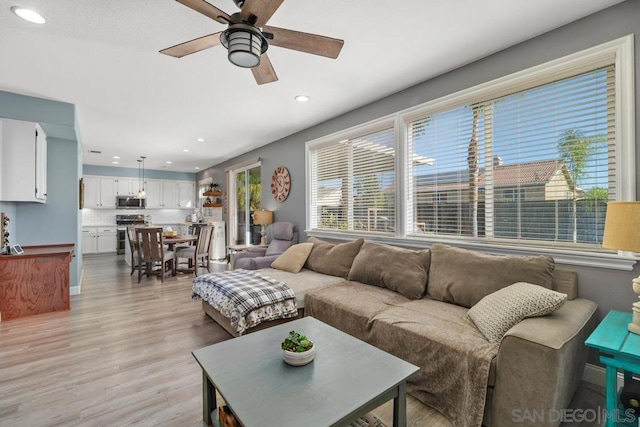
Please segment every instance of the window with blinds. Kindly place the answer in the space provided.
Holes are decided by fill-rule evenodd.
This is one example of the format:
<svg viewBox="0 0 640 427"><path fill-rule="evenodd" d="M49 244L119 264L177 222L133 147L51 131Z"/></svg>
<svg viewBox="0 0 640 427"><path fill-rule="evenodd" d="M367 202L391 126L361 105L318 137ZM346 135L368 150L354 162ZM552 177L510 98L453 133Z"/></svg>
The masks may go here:
<svg viewBox="0 0 640 427"><path fill-rule="evenodd" d="M394 233L396 219L395 204L395 142L393 126L340 141L332 141L309 149L311 212L310 210L311 229L347 230L367 232Z"/></svg>
<svg viewBox="0 0 640 427"><path fill-rule="evenodd" d="M479 101L410 119L407 123L407 218L407 235L434 235L463 238L589 245L598 246L602 241L607 200L616 200L615 163L615 71L613 65L493 99ZM416 164L415 157L431 160Z"/></svg>

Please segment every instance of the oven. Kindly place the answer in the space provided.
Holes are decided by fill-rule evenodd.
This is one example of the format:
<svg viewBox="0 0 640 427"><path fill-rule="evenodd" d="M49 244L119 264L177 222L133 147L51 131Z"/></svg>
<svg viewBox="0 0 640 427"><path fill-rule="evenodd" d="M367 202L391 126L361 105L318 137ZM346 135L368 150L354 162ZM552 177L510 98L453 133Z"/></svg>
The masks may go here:
<svg viewBox="0 0 640 427"><path fill-rule="evenodd" d="M138 224L142 225L145 224L145 219L144 215L132 215L116 215L117 235L117 254L124 254L126 250L126 227L130 225L134 225Z"/></svg>

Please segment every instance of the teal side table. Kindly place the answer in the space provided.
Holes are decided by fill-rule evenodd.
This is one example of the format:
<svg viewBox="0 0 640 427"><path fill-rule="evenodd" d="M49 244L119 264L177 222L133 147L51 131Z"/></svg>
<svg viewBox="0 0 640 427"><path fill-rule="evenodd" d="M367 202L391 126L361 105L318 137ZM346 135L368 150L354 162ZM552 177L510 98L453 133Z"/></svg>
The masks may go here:
<svg viewBox="0 0 640 427"><path fill-rule="evenodd" d="M613 310L608 314L584 343L588 346L598 349L600 353L600 361L606 366L606 410L608 415L606 423L607 427L627 425L624 411L614 412L618 407L617 378L618 369L623 370L625 382L631 379L633 373L640 375L640 336L629 332L627 325L632 321L632 313Z"/></svg>

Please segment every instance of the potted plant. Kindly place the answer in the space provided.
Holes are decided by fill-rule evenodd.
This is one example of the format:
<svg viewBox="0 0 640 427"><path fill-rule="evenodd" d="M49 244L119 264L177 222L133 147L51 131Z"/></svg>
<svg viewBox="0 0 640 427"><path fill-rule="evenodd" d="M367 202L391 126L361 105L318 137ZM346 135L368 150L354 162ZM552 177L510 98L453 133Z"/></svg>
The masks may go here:
<svg viewBox="0 0 640 427"><path fill-rule="evenodd" d="M290 331L289 335L284 340L281 345L284 361L288 364L294 366L300 366L308 364L314 359L315 353L315 347L313 342L309 340L306 336L295 331Z"/></svg>

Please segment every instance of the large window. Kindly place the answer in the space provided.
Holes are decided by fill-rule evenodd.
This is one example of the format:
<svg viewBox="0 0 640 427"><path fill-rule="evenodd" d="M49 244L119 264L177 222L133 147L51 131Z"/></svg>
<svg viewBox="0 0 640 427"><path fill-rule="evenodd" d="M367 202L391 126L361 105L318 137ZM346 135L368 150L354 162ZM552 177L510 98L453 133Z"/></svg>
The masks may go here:
<svg viewBox="0 0 640 427"><path fill-rule="evenodd" d="M425 225L417 229L421 233L472 238L601 244L607 200L616 200L616 188L610 172L617 154L615 147L615 67L610 66L494 99L467 104L426 115L407 123L407 141L410 156L418 155L433 158L433 163L418 166L409 161L407 168L412 183L409 195L413 209L409 216L415 223Z"/></svg>
<svg viewBox="0 0 640 427"><path fill-rule="evenodd" d="M611 200L633 200L635 196L635 133L633 107L633 55L631 36L457 93L396 114L307 144L309 209L307 227L311 234L337 236L341 233L389 235L396 239L439 241L480 242L526 248L532 246L583 251L601 250L607 202Z"/></svg>
<svg viewBox="0 0 640 427"><path fill-rule="evenodd" d="M313 227L318 229L363 231L370 232L394 233L395 219L395 142L393 126L381 129L351 138L333 141L314 148L310 153L310 166L313 185L311 190Z"/></svg>

